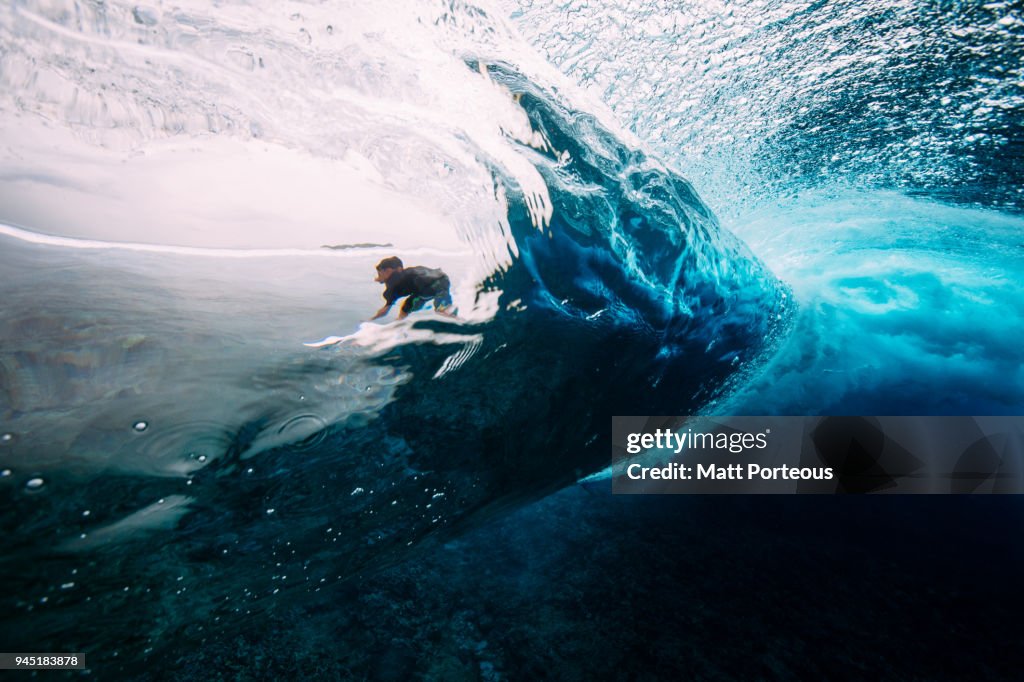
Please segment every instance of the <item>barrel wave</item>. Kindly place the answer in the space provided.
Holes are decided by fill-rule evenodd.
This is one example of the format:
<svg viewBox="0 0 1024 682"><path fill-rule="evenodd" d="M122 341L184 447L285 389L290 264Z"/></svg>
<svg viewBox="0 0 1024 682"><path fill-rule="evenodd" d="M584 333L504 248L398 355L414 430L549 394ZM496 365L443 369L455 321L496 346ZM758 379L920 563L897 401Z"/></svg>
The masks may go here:
<svg viewBox="0 0 1024 682"><path fill-rule="evenodd" d="M611 670L642 678L651 659L686 677L834 676L835 662L806 656L826 620L845 643L889 641L888 677L949 676L953 659L914 654L905 636L946 641L949 620L985 652L1014 622L1013 560L985 558L1020 544L997 537L1021 518L1015 503L797 500L774 503L608 496L602 482L613 414L1014 415L1024 410L1023 220L1024 18L1014 2L750 0L721 2L492 0L274 1L18 0L0 6L0 513L4 536L0 636L9 651L82 651L100 676L133 678L286 675L320 664L326 676L383 679L601 678ZM449 274L456 319L429 311L367 322L382 301L373 266L390 255ZM970 595L997 595L1005 613L973 608Z"/></svg>
<svg viewBox="0 0 1024 682"><path fill-rule="evenodd" d="M612 414L683 414L709 408L758 365L789 322L788 290L710 211L690 185L528 48L490 10L467 3L401 3L388 18L357 5L158 6L83 3L15 3L2 10L3 240L0 469L7 544L7 642L108 652L135 641L150 655L173 640L315 594L361 571L399 561L503 512L557 490L604 466ZM444 269L453 277L458 320L423 313L383 325L361 322L380 304L372 264L388 254ZM66 631L66 623L100 620L105 627ZM312 350L302 344L331 334L336 343Z"/></svg>

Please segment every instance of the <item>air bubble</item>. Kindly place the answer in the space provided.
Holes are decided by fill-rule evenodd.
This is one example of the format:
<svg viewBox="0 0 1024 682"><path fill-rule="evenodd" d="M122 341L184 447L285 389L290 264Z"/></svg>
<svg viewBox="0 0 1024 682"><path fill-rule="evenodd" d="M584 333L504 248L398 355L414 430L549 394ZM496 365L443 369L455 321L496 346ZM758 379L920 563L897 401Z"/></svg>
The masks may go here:
<svg viewBox="0 0 1024 682"><path fill-rule="evenodd" d="M45 482L41 477L34 477L27 481L26 488L32 490L36 490L42 488Z"/></svg>
<svg viewBox="0 0 1024 682"><path fill-rule="evenodd" d="M365 492L363 488L361 487L357 487L349 494L353 496L359 495Z"/></svg>
<svg viewBox="0 0 1024 682"><path fill-rule="evenodd" d="M12 470L8 468L9 469L3 469L0 473L0 477L8 477L12 475Z"/></svg>
<svg viewBox="0 0 1024 682"><path fill-rule="evenodd" d="M267 514L270 515L275 513L275 508L268 508L266 511Z"/></svg>
<svg viewBox="0 0 1024 682"><path fill-rule="evenodd" d="M149 426L147 422L141 420L134 423L133 428L136 432L142 432L146 430Z"/></svg>
<svg viewBox="0 0 1024 682"><path fill-rule="evenodd" d="M14 434L9 432L0 435L0 441L5 443L10 442L14 439Z"/></svg>
<svg viewBox="0 0 1024 682"><path fill-rule="evenodd" d="M207 457L206 455L199 455L196 460L200 462L201 463L206 462L208 458Z"/></svg>

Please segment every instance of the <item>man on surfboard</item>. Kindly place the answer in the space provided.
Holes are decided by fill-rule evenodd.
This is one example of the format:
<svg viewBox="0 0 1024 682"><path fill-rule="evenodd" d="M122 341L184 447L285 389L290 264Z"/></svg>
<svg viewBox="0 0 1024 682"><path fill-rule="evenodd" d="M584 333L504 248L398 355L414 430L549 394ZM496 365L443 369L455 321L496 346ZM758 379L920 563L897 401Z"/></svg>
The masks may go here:
<svg viewBox="0 0 1024 682"><path fill-rule="evenodd" d="M397 300L406 297L399 311L398 319L404 319L409 313L422 309L428 301L433 301L434 311L444 316L455 317L451 311L450 280L442 270L420 266L404 267L402 261L397 257L393 256L383 259L376 267L377 275L374 280L385 285L383 295L385 303L370 320L374 320L385 316Z"/></svg>

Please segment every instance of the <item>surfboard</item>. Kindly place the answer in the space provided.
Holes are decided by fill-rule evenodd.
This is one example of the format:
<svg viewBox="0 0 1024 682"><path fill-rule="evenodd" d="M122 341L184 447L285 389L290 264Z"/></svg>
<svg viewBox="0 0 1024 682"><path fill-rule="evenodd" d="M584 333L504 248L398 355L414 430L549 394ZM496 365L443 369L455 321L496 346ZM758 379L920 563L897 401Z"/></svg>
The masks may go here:
<svg viewBox="0 0 1024 682"><path fill-rule="evenodd" d="M329 336L319 341L306 343L302 345L312 348L320 348L335 345L352 337L352 335L348 335L346 336Z"/></svg>

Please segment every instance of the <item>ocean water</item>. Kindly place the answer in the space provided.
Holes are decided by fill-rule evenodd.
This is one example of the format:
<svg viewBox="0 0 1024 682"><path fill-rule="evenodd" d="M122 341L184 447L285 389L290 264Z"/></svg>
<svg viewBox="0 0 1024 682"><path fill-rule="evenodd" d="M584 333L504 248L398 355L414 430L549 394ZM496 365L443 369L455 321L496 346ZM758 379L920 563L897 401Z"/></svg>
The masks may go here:
<svg viewBox="0 0 1024 682"><path fill-rule="evenodd" d="M17 2L0 9L0 495L5 650L85 651L94 674L107 677L322 675L359 678L516 679L549 673L589 680L616 665L628 678L651 637L668 643L657 669L700 675L827 674L821 662L799 663L816 614L800 607L788 621L751 592L724 599L740 574L728 567L794 551L800 571L846 573L851 586L831 607L838 631L866 643L873 618L854 615L856 585L874 584L893 632L910 633L937 593L962 595L942 616L972 626L971 647L1012 628L1022 515L1017 502L615 501L600 483L575 484L606 466L612 414L1020 414L1024 408L1022 139L1024 18L1012 3L719 3L393 2L386 11L365 3L185 2ZM381 301L372 266L391 254L450 273L458 319L421 312L401 321L366 322ZM727 621L748 637L768 634L780 644L740 665L692 654L728 637ZM635 603L656 598L660 577L699 573L644 626ZM909 675L927 656L919 648L880 656L890 675ZM783 595L799 589L800 575L768 562L764 589ZM982 577L995 552L1007 558L986 586ZM1012 657L995 655L986 672L1000 675ZM1009 596L1000 611L989 611L993 589ZM940 549L908 554L904 538Z"/></svg>

